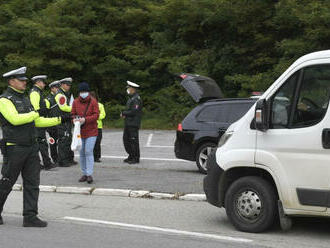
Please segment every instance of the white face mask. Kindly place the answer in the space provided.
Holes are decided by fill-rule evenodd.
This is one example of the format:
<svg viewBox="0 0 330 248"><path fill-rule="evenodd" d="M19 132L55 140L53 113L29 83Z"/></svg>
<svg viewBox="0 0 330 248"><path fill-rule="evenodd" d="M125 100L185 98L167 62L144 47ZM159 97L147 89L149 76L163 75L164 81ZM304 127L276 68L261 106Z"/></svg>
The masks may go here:
<svg viewBox="0 0 330 248"><path fill-rule="evenodd" d="M88 98L89 93L87 92L81 92L80 94L80 98L81 96L84 100L87 96Z"/></svg>
<svg viewBox="0 0 330 248"><path fill-rule="evenodd" d="M127 94L130 95L130 91L131 90L127 89Z"/></svg>

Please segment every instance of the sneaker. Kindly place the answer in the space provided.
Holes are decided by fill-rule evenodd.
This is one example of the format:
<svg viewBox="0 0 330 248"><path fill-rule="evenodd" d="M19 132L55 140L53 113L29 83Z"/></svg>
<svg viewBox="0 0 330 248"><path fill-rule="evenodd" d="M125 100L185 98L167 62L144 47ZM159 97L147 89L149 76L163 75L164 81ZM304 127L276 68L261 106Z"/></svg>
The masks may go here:
<svg viewBox="0 0 330 248"><path fill-rule="evenodd" d="M0 225L3 225L3 220L1 214L0 217Z"/></svg>
<svg viewBox="0 0 330 248"><path fill-rule="evenodd" d="M24 217L23 222L23 227L46 227L48 223L45 221L43 221L36 216L31 218Z"/></svg>
<svg viewBox="0 0 330 248"><path fill-rule="evenodd" d="M87 183L89 184L93 183L93 179L92 176L87 176Z"/></svg>
<svg viewBox="0 0 330 248"><path fill-rule="evenodd" d="M95 159L94 162L100 163L102 161L99 159Z"/></svg>
<svg viewBox="0 0 330 248"><path fill-rule="evenodd" d="M83 182L87 181L87 177L88 176L84 175L79 179L79 182Z"/></svg>

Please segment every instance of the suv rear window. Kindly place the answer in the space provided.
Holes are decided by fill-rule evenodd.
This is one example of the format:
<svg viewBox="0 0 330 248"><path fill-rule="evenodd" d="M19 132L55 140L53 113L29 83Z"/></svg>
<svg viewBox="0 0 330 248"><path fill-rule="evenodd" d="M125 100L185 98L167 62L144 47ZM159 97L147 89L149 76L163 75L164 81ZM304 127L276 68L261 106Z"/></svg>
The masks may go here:
<svg viewBox="0 0 330 248"><path fill-rule="evenodd" d="M221 105L209 105L211 106L207 106L200 111L197 117L198 122L199 121L208 122L215 122L216 120L217 113L220 106Z"/></svg>
<svg viewBox="0 0 330 248"><path fill-rule="evenodd" d="M234 103L226 104L227 105L226 107L227 111L226 118L224 122L231 123L233 123L240 119L252 106L255 103L253 102L242 102L238 103ZM220 119L219 121L221 121Z"/></svg>
<svg viewBox="0 0 330 248"><path fill-rule="evenodd" d="M200 111L197 117L197 121L210 122L232 123L234 122L241 118L251 107L254 103L253 101L248 101L244 102L240 102L220 103L208 106L207 106Z"/></svg>

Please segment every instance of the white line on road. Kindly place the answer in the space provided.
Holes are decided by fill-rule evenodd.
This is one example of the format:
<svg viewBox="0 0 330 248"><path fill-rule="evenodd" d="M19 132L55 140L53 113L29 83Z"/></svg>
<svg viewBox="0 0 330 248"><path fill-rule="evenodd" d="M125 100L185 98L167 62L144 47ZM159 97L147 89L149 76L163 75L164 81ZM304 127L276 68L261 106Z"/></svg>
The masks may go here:
<svg viewBox="0 0 330 248"><path fill-rule="evenodd" d="M152 137L153 139L153 134L149 134L147 142L145 147L150 148L174 148L174 146L169 146L155 145L151 145Z"/></svg>
<svg viewBox="0 0 330 248"><path fill-rule="evenodd" d="M193 161L189 161L180 159L161 158L155 158L141 157L140 160L145 160L162 161L167 161L180 162L184 162L189 163ZM119 159L124 159L128 157L122 156L114 156L102 155L102 158ZM79 157L79 155L75 155L75 157Z"/></svg>
<svg viewBox="0 0 330 248"><path fill-rule="evenodd" d="M222 236L218 235L201 233L195 232L185 231L174 229L156 227L141 225L128 224L126 223L114 222L99 220L82 218L74 217L65 217L62 219L67 220L90 223L101 224L115 226L130 228L140 230L156 231L158 232L174 234L183 235L201 238L207 238L225 241L240 242L252 242L253 240L241 238L236 238L228 236Z"/></svg>
<svg viewBox="0 0 330 248"><path fill-rule="evenodd" d="M154 134L149 134L148 139L146 145L146 147L150 147L153 135Z"/></svg>

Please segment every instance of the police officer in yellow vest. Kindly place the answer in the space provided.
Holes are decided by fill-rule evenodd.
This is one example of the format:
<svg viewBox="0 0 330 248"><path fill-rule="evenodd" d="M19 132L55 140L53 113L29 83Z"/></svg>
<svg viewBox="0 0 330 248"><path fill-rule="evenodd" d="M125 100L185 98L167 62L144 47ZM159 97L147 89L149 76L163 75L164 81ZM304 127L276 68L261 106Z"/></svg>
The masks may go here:
<svg viewBox="0 0 330 248"><path fill-rule="evenodd" d="M98 129L98 134L94 148L94 152L93 150L94 156L94 161L97 162L101 162L100 157L101 159L101 147L102 133L103 125L102 120L105 118L106 114L104 107L104 105L98 101L98 98L95 92L93 91L89 93L91 94L91 96L95 98L98 102L99 112L99 117L97 121Z"/></svg>
<svg viewBox="0 0 330 248"><path fill-rule="evenodd" d="M50 105L49 101L44 98L43 95L43 91L46 85L45 80L46 82L47 76L45 75L40 75L32 77L32 80L34 84L29 94L30 101L35 110L39 110L41 114L42 117L47 117L48 115L48 110L47 110L50 106ZM43 163L43 168L46 170L50 170L56 167L57 166L53 163L51 161L48 150L48 143L46 137L46 128L37 128L37 135L38 135L37 139L39 146L39 151L40 151Z"/></svg>
<svg viewBox="0 0 330 248"><path fill-rule="evenodd" d="M67 118L47 118L41 117L42 113L41 109L35 110L24 93L26 86L27 77L25 75L27 67L23 67L3 74L3 77L7 79L9 84L7 89L0 97L0 119L2 126L4 144L3 151L6 155L7 159L7 163L3 166L1 171L2 177L0 180L0 224L4 224L1 215L6 200L20 173L22 175L23 183L23 227L47 227L47 222L41 220L37 217L38 213L38 205L40 174L40 161L38 153L39 149L36 139L36 127L45 127L57 125L70 120Z"/></svg>
<svg viewBox="0 0 330 248"><path fill-rule="evenodd" d="M46 99L48 100L49 104L48 118L49 117L55 117L60 116L60 114L56 104L55 97L60 87L60 83L59 80L55 80L57 81L54 81L49 84L50 92ZM49 142L51 158L56 165L58 162L58 153L57 149L58 135L57 127L55 126L56 127L51 127L47 128L47 131L49 135Z"/></svg>
<svg viewBox="0 0 330 248"><path fill-rule="evenodd" d="M68 167L71 165L77 164L77 162L73 160L75 154L71 151L72 133L72 128L73 126L71 122L67 122L58 126L58 165L61 167ZM59 112L61 116L65 116L66 117L71 116L71 112L72 106L70 106L70 95L71 97L70 91L72 83L72 78L65 78L60 81L61 86L57 92L55 99L57 106Z"/></svg>

